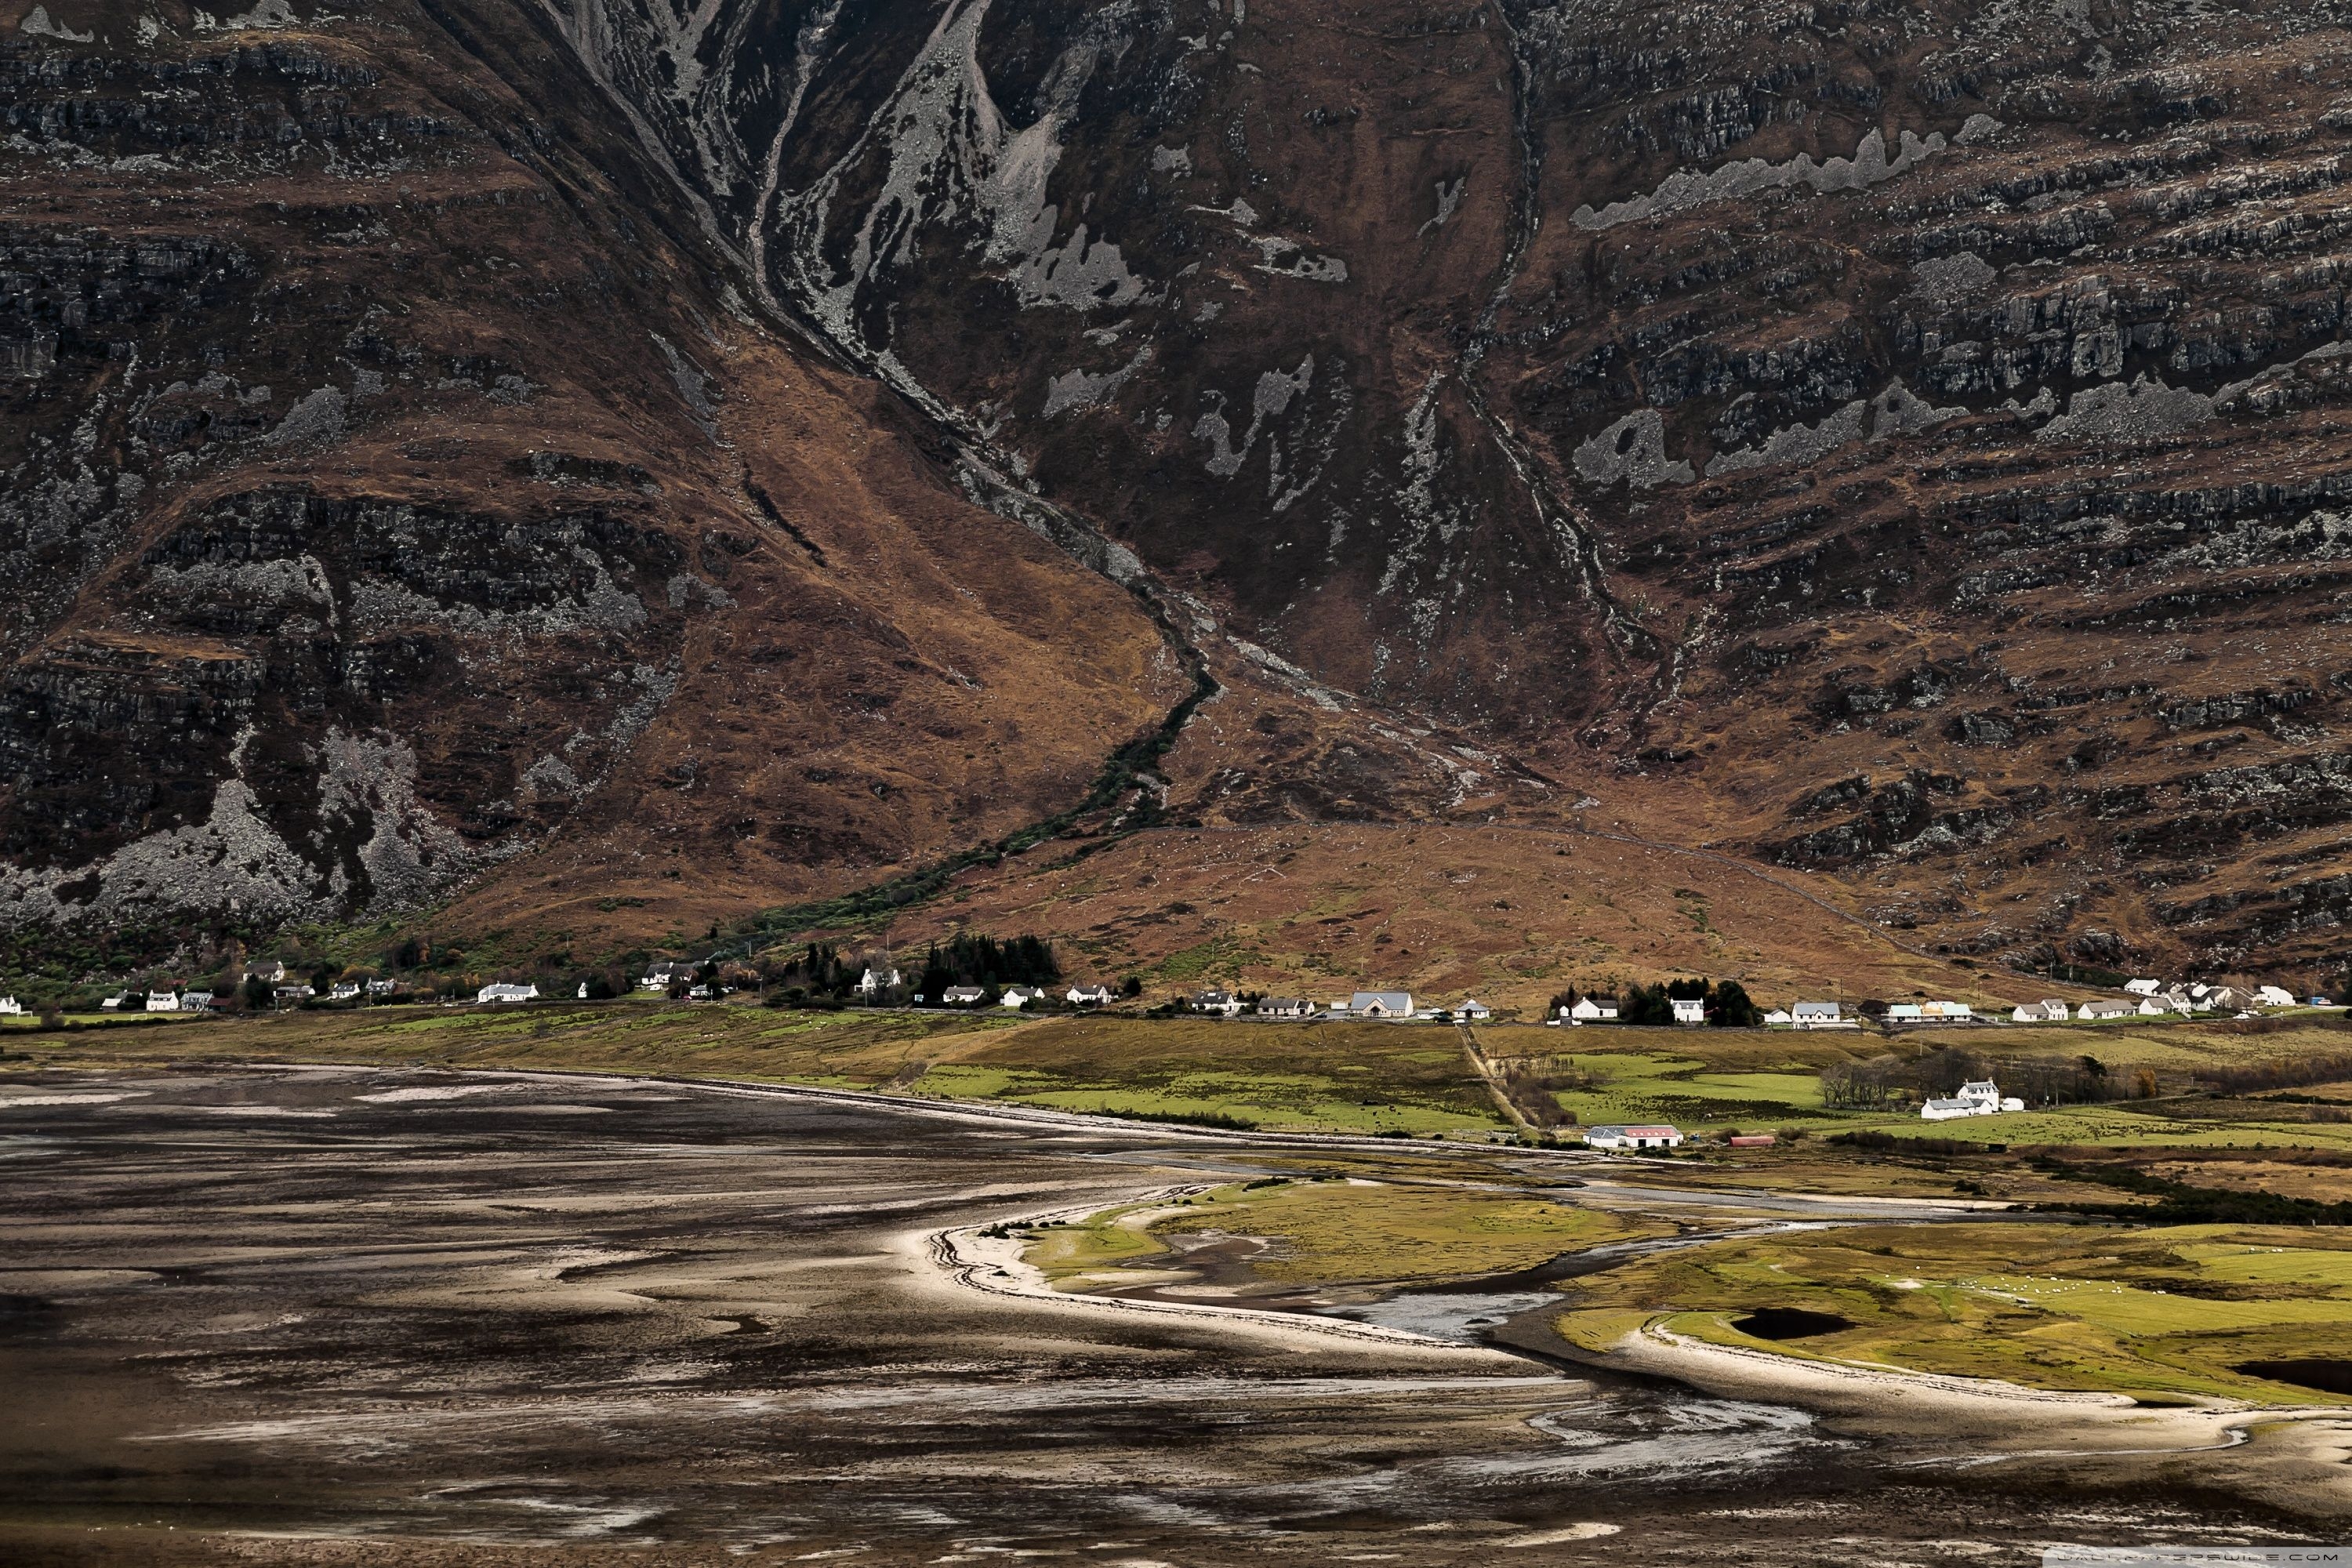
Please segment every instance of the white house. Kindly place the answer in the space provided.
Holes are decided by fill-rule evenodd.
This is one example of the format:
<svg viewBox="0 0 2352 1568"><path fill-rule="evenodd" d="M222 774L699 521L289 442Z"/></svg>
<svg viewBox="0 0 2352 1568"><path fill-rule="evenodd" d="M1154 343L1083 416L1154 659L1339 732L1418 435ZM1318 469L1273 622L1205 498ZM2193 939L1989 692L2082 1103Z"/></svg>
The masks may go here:
<svg viewBox="0 0 2352 1568"><path fill-rule="evenodd" d="M1786 1010L1776 1008L1762 1014L1762 1022L1769 1026L1787 1026L1792 1022L1792 1015Z"/></svg>
<svg viewBox="0 0 2352 1568"><path fill-rule="evenodd" d="M1704 999L1677 999L1671 1000L1674 1022L1679 1026L1702 1025L1705 1021Z"/></svg>
<svg viewBox="0 0 2352 1568"><path fill-rule="evenodd" d="M1244 1005L1240 997L1218 989L1205 989L1197 993L1193 1000L1193 1006L1199 1011L1231 1017L1238 1016Z"/></svg>
<svg viewBox="0 0 2352 1568"><path fill-rule="evenodd" d="M2129 994L2143 996L2153 996L2164 988L2161 980L2151 978L2136 978L2126 982L2124 988Z"/></svg>
<svg viewBox="0 0 2352 1568"><path fill-rule="evenodd" d="M2296 1005L2294 996L2284 989L2273 984L2264 984L2256 987L2255 997L2262 1005L2275 1007L2287 1007Z"/></svg>
<svg viewBox="0 0 2352 1568"><path fill-rule="evenodd" d="M184 1012L209 1012L213 1009L214 1000L209 991L191 990L182 994L179 1001L179 1010Z"/></svg>
<svg viewBox="0 0 2352 1568"><path fill-rule="evenodd" d="M965 985L947 987L941 994L941 1004L950 1006L971 1006L978 1004L984 998L985 991L982 987Z"/></svg>
<svg viewBox="0 0 2352 1568"><path fill-rule="evenodd" d="M1677 1148L1684 1136L1672 1125L1604 1125L1589 1128L1584 1135L1587 1145L1598 1149L1631 1149Z"/></svg>
<svg viewBox="0 0 2352 1568"><path fill-rule="evenodd" d="M2222 986L2210 989L2201 999L2202 1006L2221 1011L2240 1012L2258 1005L2256 994L2231 986Z"/></svg>
<svg viewBox="0 0 2352 1568"><path fill-rule="evenodd" d="M1455 1010L1458 1016L1464 1019L1473 1021L1489 1019L1492 1016L1492 1010L1475 998L1468 998Z"/></svg>
<svg viewBox="0 0 2352 1568"><path fill-rule="evenodd" d="M1840 1004L1836 1002L1807 1002L1800 1001L1792 1007L1792 1024L1798 1027L1814 1027L1837 1026L1843 1022Z"/></svg>
<svg viewBox="0 0 2352 1568"><path fill-rule="evenodd" d="M1957 1002L1931 1000L1921 1005L1921 1015L1924 1022L1965 1022L1972 1019L1973 1012L1969 1005Z"/></svg>
<svg viewBox="0 0 2352 1568"><path fill-rule="evenodd" d="M1411 1017L1413 1013L1413 1003L1410 993L1358 991L1352 994L1349 1006L1349 1015L1359 1017L1395 1019Z"/></svg>
<svg viewBox="0 0 2352 1568"><path fill-rule="evenodd" d="M282 961L268 960L247 964L245 973L247 979L258 979L274 985L286 980L286 969Z"/></svg>
<svg viewBox="0 0 2352 1568"><path fill-rule="evenodd" d="M1896 1003L1889 1005L1885 1016L1886 1021L1893 1023L1916 1023L1924 1021L1924 1012L1921 1005L1915 1003Z"/></svg>
<svg viewBox="0 0 2352 1568"><path fill-rule="evenodd" d="M354 999L362 995L362 985L357 982L337 983L331 986L330 994L331 1000L342 1001Z"/></svg>
<svg viewBox="0 0 2352 1568"><path fill-rule="evenodd" d="M2135 1010L2132 1005L2117 1000L2107 998L2096 998L2081 1005L2076 1011L2076 1016L2083 1021L2098 1022L2131 1016Z"/></svg>
<svg viewBox="0 0 2352 1568"><path fill-rule="evenodd" d="M364 989L370 996L390 995L399 988L401 983L394 978L379 978L364 981Z"/></svg>
<svg viewBox="0 0 2352 1568"><path fill-rule="evenodd" d="M1106 986L1097 984L1091 986L1072 985L1065 995L1065 999L1070 1005L1086 1006L1099 1006L1108 1005L1113 998L1111 991Z"/></svg>
<svg viewBox="0 0 2352 1568"><path fill-rule="evenodd" d="M864 971L853 988L859 994L869 997L880 991L896 988L901 984L901 977L898 969L892 968L878 972L869 964Z"/></svg>
<svg viewBox="0 0 2352 1568"><path fill-rule="evenodd" d="M1255 1010L1256 1016L1269 1017L1297 1018L1312 1016L1315 1005L1310 1001L1301 998L1277 997L1265 997L1257 1004Z"/></svg>
<svg viewBox="0 0 2352 1568"><path fill-rule="evenodd" d="M690 978L692 966L681 962L665 960L653 964L639 982L640 989L666 992L673 984Z"/></svg>
<svg viewBox="0 0 2352 1568"><path fill-rule="evenodd" d="M1930 1099L1921 1107L1922 1120L1937 1121L2023 1110L2021 1099L2001 1097L1993 1080L1976 1080L1965 1083L1952 1098Z"/></svg>
<svg viewBox="0 0 2352 1568"><path fill-rule="evenodd" d="M25 1010L13 995L0 996L0 1016L21 1016Z"/></svg>
<svg viewBox="0 0 2352 1568"><path fill-rule="evenodd" d="M1618 1020L1619 1007L1615 998L1585 996L1563 1011L1574 1026L1580 1026L1591 1023Z"/></svg>
<svg viewBox="0 0 2352 1568"><path fill-rule="evenodd" d="M523 1003L539 998L539 993L535 984L516 984L506 983L492 983L482 987L478 993L478 1005Z"/></svg>
<svg viewBox="0 0 2352 1568"><path fill-rule="evenodd" d="M1000 1005L1006 1008L1018 1009L1044 997L1044 992L1036 988L1015 985L1007 987L1001 994Z"/></svg>
<svg viewBox="0 0 2352 1568"><path fill-rule="evenodd" d="M178 1011L180 1006L178 995L167 988L149 992L144 1009L149 1013L163 1013Z"/></svg>
<svg viewBox="0 0 2352 1568"><path fill-rule="evenodd" d="M2152 994L2142 998L2135 1010L2137 1015L2145 1016L2156 1016L2164 1015L2173 1010L2164 1000Z"/></svg>
<svg viewBox="0 0 2352 1568"><path fill-rule="evenodd" d="M2012 1022L2023 1024L2063 1023L2071 1016L2068 1005L2062 999L2045 998L2037 1002L2020 1005L2012 1010Z"/></svg>

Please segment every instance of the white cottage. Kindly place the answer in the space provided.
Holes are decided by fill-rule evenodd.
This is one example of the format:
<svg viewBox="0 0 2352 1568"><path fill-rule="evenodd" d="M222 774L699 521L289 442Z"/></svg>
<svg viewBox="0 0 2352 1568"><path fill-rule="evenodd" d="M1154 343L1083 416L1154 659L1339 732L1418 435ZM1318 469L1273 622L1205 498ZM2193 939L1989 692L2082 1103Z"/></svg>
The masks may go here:
<svg viewBox="0 0 2352 1568"><path fill-rule="evenodd" d="M2043 1024L2066 1022L2071 1015L2068 1006L2062 999L2045 998L2036 1002L2020 1005L2012 1010L2012 1021L2021 1024Z"/></svg>
<svg viewBox="0 0 2352 1568"><path fill-rule="evenodd" d="M1687 999L1676 998L1671 1000L1674 1022L1679 1026L1693 1026L1703 1025L1705 1021L1705 1006L1703 999Z"/></svg>
<svg viewBox="0 0 2352 1568"><path fill-rule="evenodd" d="M503 983L492 983L480 988L477 994L478 1005L518 1004L538 999L539 993L535 983L520 984Z"/></svg>
<svg viewBox="0 0 2352 1568"><path fill-rule="evenodd" d="M2265 984L2256 987L2255 997L2261 1005L2274 1007L2287 1007L2295 1005L2295 1000L2292 994L2283 988L2273 984Z"/></svg>
<svg viewBox="0 0 2352 1568"><path fill-rule="evenodd" d="M1644 1125L1604 1125L1590 1128L1584 1135L1587 1145L1599 1150L1677 1148L1684 1137L1675 1127L1664 1124Z"/></svg>
<svg viewBox="0 0 2352 1568"><path fill-rule="evenodd" d="M1571 1023L1578 1026L1592 1023L1616 1021L1620 1016L1616 998L1586 996L1562 1011Z"/></svg>
<svg viewBox="0 0 2352 1568"><path fill-rule="evenodd" d="M1111 991L1105 985L1082 986L1074 984L1065 994L1065 999L1069 1005L1078 1006L1099 1006L1108 1005L1113 998Z"/></svg>
<svg viewBox="0 0 2352 1568"><path fill-rule="evenodd" d="M2113 998L2097 998L2082 1004L2076 1010L2077 1019L2088 1022L2101 1022L2132 1016L2136 1008L2131 1005Z"/></svg>
<svg viewBox="0 0 2352 1568"><path fill-rule="evenodd" d="M1922 1120L1938 1121L2023 1110L2023 1104L2021 1099L2001 1097L1994 1080L1974 1080L1963 1084L1954 1097L1927 1100L1921 1110Z"/></svg>

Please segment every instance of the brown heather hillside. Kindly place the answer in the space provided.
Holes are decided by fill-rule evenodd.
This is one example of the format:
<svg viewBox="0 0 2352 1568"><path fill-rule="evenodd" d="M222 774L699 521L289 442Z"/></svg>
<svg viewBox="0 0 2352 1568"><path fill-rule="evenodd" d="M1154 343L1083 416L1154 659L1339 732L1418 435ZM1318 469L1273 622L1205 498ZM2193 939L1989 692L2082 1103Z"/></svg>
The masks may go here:
<svg viewBox="0 0 2352 1568"><path fill-rule="evenodd" d="M937 865L1086 805L1057 846L969 873L906 928L1039 929L1121 963L1224 940L1154 900L1204 874L1168 826L1115 843L1116 894L1039 868L1074 845L1139 826L1196 824L1297 858L1248 924L1277 974L1315 961L1366 976L1389 960L1266 923L1351 900L1402 910L1455 851L1433 824L1532 829L1465 851L1517 919L1451 900L1416 984L1522 984L1599 942L1629 972L1700 964L1966 988L1989 974L2059 960L2335 981L2352 951L2352 56L2342 5L2084 2L395 1L354 17L277 1L221 17L95 0L0 2L0 914L36 950L97 931L132 947L299 918L391 917L495 932L514 950L693 945L763 910L801 906ZM1722 951L1664 918L1685 873L1629 868L1555 890L1575 827L1728 858L1711 897ZM1364 824L1422 824L1386 871ZM1113 752L1189 715L1166 755Z"/></svg>

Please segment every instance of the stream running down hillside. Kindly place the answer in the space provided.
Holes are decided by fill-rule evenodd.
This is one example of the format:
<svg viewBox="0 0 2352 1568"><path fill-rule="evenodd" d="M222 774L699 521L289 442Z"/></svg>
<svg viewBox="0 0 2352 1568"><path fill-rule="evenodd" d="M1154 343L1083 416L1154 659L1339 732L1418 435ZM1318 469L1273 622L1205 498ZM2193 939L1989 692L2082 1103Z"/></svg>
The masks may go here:
<svg viewBox="0 0 2352 1568"><path fill-rule="evenodd" d="M0 1150L9 1174L0 1371L35 1416L0 1428L0 1543L96 1529L153 1531L198 1562L197 1531L237 1531L247 1561L300 1561L306 1539L395 1536L418 1543L661 1544L673 1553L869 1552L885 1563L1018 1549L1105 1561L1320 1563L1409 1541L1414 1562L1491 1562L1495 1552L1639 1531L1641 1562L1736 1544L1742 1563L1875 1563L1889 1542L1919 1542L1918 1561L2029 1562L2042 1541L2300 1539L2293 1522L2207 1498L1976 1473L1966 1495L1967 1554L1953 1556L1956 1496L1901 1445L1857 1444L1801 1411L1481 1351L1002 1297L954 1286L920 1243L943 1228L1123 1198L1216 1164L1247 1169L1250 1146L1140 1130L1057 1128L667 1082L318 1069L26 1075L0 1096Z"/></svg>

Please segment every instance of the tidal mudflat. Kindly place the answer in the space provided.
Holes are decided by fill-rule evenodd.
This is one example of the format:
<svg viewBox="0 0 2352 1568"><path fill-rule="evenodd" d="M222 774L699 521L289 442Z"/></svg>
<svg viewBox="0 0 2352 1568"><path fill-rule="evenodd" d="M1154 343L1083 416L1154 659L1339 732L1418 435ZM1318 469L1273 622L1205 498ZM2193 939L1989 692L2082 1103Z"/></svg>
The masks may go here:
<svg viewBox="0 0 2352 1568"><path fill-rule="evenodd" d="M1146 1130L1045 1125L673 1082L361 1069L206 1069L21 1075L0 1086L0 1358L12 1418L0 1425L0 1554L14 1562L530 1562L548 1560L975 1562L1014 1551L1097 1563L1503 1562L1606 1553L1617 1562L2028 1563L2045 1542L2299 1541L2326 1527L2191 1476L2012 1462L1980 1431L1960 1453L1932 1432L1850 1428L1785 1405L1580 1368L1537 1353L1321 1331L1314 1320L1133 1310L966 1288L938 1263L938 1234L1257 1171L1252 1142ZM1369 1314L1422 1330L1477 1302Z"/></svg>

